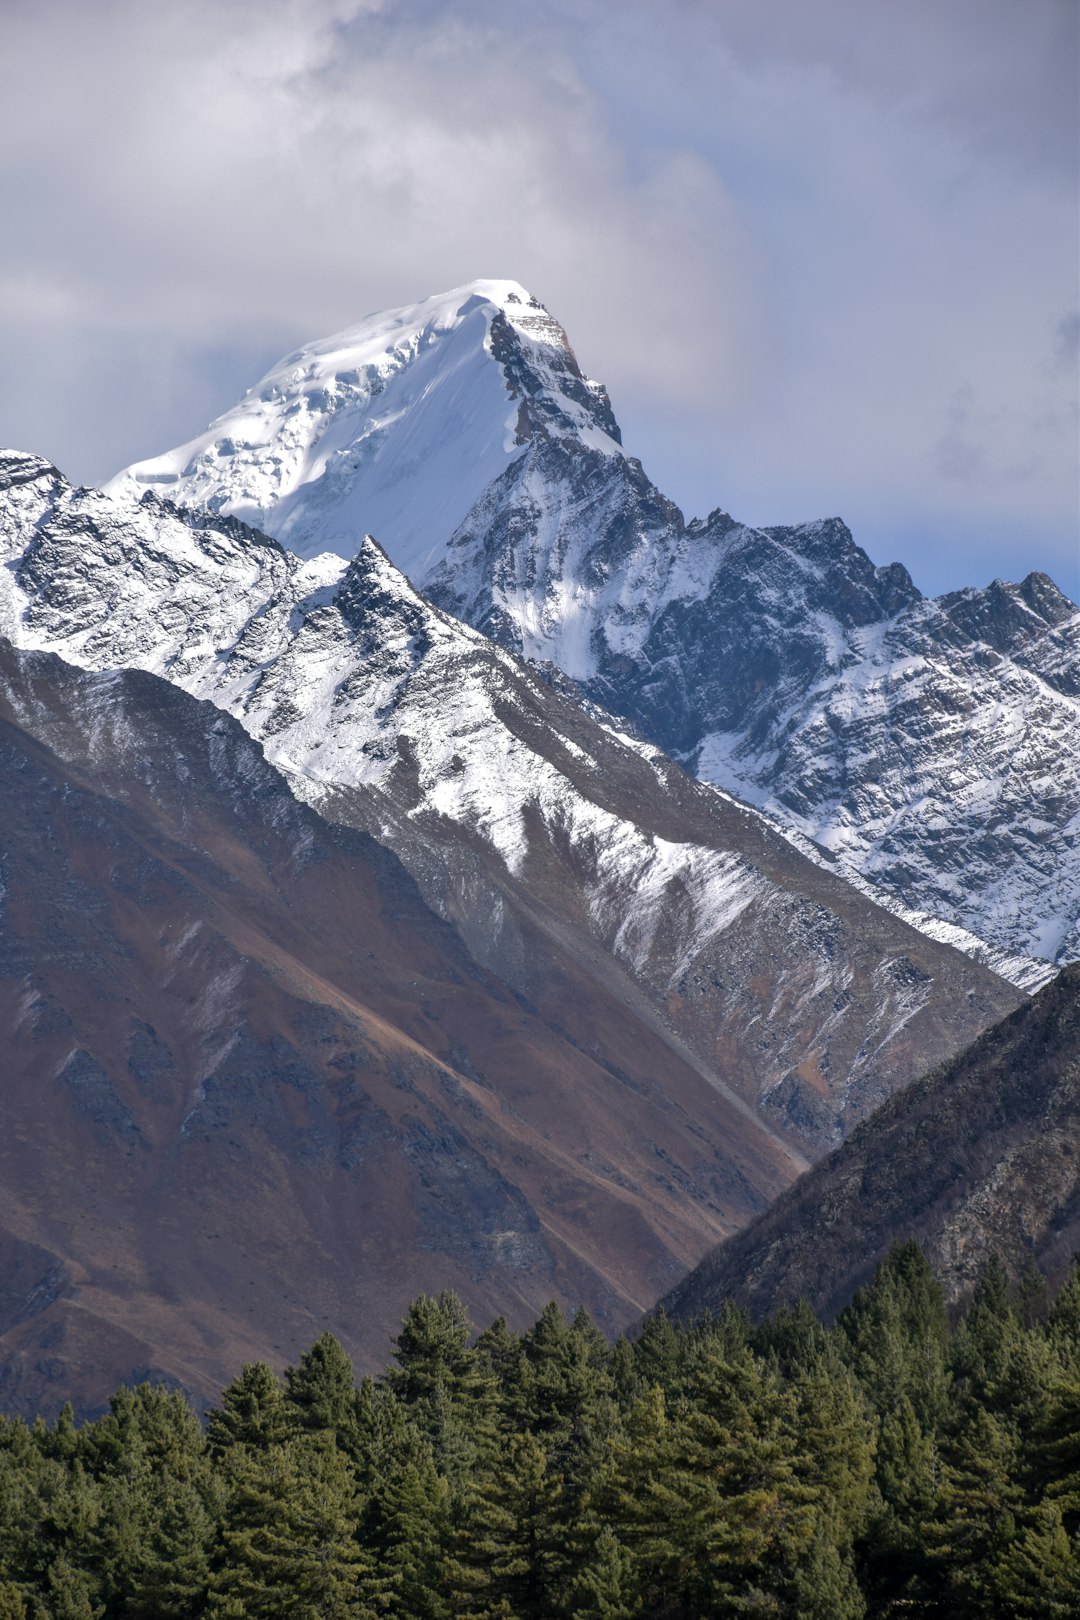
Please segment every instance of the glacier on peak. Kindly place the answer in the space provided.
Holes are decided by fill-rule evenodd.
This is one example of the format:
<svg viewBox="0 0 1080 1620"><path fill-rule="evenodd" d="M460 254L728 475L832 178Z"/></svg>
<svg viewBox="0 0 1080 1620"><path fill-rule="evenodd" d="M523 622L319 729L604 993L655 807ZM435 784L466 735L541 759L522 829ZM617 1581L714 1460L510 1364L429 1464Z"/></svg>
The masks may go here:
<svg viewBox="0 0 1080 1620"><path fill-rule="evenodd" d="M524 451L527 418L542 418L548 431L579 435L608 454L621 455L617 429L603 387L583 377L562 327L527 290L515 281L479 280L421 302L369 317L351 328L293 350L200 435L175 450L128 467L104 485L111 495L151 488L187 506L230 512L306 556L328 550L351 557L365 531L377 535L399 568L420 584L437 564L449 536L488 486Z"/></svg>

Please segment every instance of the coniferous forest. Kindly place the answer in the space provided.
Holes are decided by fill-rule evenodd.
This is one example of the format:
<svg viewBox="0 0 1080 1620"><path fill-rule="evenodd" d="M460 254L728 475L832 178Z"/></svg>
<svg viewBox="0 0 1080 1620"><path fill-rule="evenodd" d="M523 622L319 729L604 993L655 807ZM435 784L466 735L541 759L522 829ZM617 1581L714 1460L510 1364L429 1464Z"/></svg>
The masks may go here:
<svg viewBox="0 0 1080 1620"><path fill-rule="evenodd" d="M204 1616L352 1620L632 1620L701 1620L739 1616L831 1620L876 1616L1049 1620L1080 1615L1080 1270L1075 1270L1047 1311L1037 1278L1011 1291L1001 1265L990 1263L965 1314L953 1322L920 1250L899 1246L830 1329L800 1306L754 1326L735 1308L688 1327L654 1316L636 1338L610 1346L583 1313L567 1321L554 1304L520 1337L499 1320L477 1336L455 1295L418 1299L408 1310L385 1374L359 1383L339 1342L326 1334L281 1379L264 1363L243 1368L203 1427L181 1394L149 1385L117 1391L107 1414L78 1428L66 1409L54 1427L5 1420L0 1428L0 1620L178 1620Z"/></svg>

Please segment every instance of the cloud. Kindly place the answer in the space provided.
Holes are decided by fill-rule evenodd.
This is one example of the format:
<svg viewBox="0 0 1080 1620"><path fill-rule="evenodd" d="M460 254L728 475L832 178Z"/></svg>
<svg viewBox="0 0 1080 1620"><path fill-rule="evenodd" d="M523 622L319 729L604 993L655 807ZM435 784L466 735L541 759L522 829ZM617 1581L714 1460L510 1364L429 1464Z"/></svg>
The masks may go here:
<svg viewBox="0 0 1080 1620"><path fill-rule="evenodd" d="M537 291L568 328L584 367L608 382L629 443L664 487L694 511L719 503L761 522L845 510L871 548L890 544L919 572L919 525L934 517L930 557L943 584L982 574L963 544L951 560L936 535L951 517L966 535L995 524L1024 527L1050 571L1067 569L1075 499L1072 452L1075 366L1051 362L1076 299L1069 75L1061 66L1075 7L1052 0L961 0L868 8L859 0L671 0L556 0L530 7L464 0L182 0L161 8L124 0L8 0L0 75L0 173L6 224L0 259L0 335L10 376L0 407L0 437L43 450L88 481L191 434L296 342L480 275L515 276Z"/></svg>
<svg viewBox="0 0 1080 1620"><path fill-rule="evenodd" d="M148 342L223 343L264 333L288 342L354 321L372 307L405 301L482 274L514 274L536 286L568 322L603 334L598 349L624 352L627 373L666 394L735 364L737 326L717 327L704 346L680 319L658 328L651 353L639 341L652 309L699 304L717 285L751 319L745 244L716 174L688 153L678 151L633 177L565 55L441 8L434 17L399 7L293 4L147 7L114 3L93 11L52 2L41 14L26 12L3 89L8 124L45 130L33 151L33 180L14 199L4 311L11 324L145 334ZM58 69L47 60L58 35L69 45Z"/></svg>
<svg viewBox="0 0 1080 1620"><path fill-rule="evenodd" d="M967 387L958 390L949 403L946 414L947 422L945 429L933 448L933 458L941 474L947 479L968 480L985 474L986 460L985 450L977 441L973 432L973 409L972 390Z"/></svg>
<svg viewBox="0 0 1080 1620"><path fill-rule="evenodd" d="M1059 320L1056 327L1053 361L1056 367L1074 375L1080 360L1080 311L1071 311Z"/></svg>

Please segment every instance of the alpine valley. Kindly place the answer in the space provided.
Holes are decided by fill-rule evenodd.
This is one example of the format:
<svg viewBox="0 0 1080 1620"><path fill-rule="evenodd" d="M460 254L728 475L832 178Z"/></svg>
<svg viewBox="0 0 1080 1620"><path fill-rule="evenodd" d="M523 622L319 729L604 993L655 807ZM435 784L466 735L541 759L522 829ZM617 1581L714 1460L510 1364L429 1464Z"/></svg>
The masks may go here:
<svg viewBox="0 0 1080 1620"><path fill-rule="evenodd" d="M559 324L515 282L478 282L296 351L195 441L86 490L34 453L0 454L0 942L5 1144L0 1154L0 1384L7 1406L48 1411L69 1395L92 1412L121 1378L148 1367L209 1399L246 1356L292 1357L326 1327L370 1367L416 1292L455 1287L477 1317L530 1321L547 1298L586 1306L608 1332L627 1327L720 1241L745 1227L863 1120L1012 1015L1080 949L1080 615L1044 575L925 601L900 565L876 569L838 520L760 531L721 513L688 523L626 452L605 389L584 377Z"/></svg>

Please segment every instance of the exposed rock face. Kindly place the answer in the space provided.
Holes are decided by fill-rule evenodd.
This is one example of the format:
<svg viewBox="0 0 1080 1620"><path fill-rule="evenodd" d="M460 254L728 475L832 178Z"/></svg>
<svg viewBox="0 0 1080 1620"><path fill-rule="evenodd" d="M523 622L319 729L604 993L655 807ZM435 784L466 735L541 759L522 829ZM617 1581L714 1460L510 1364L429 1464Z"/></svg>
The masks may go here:
<svg viewBox="0 0 1080 1620"><path fill-rule="evenodd" d="M1080 954L1080 860L1076 846L1080 802L1080 615L1044 575L936 601L920 599L901 568L873 569L840 522L794 530L728 532L713 585L698 603L675 602L653 623L629 677L601 672L590 688L600 700L629 710L708 780L721 781L833 852L841 869L860 874L897 899L1010 950L1061 963Z"/></svg>
<svg viewBox="0 0 1080 1620"><path fill-rule="evenodd" d="M798 1161L739 1099L727 1097L602 982L574 982L570 961L557 1024L476 963L454 930L430 911L398 859L364 833L330 824L297 800L234 719L156 678L136 671L95 674L0 644L0 1406L52 1414L68 1396L85 1412L101 1405L119 1380L151 1372L210 1398L245 1359L290 1360L328 1326L367 1368L381 1364L405 1306L416 1293L456 1287L481 1321L504 1312L524 1326L553 1295L570 1308L583 1302L609 1330L622 1326L719 1235L742 1223L790 1180Z"/></svg>
<svg viewBox="0 0 1080 1620"><path fill-rule="evenodd" d="M146 668L233 712L324 814L365 827L393 845L431 903L461 928L471 950L558 1024L578 978L618 995L711 1084L815 1155L890 1092L954 1051L1018 1000L1001 979L894 919L792 846L755 812L690 779L663 757L620 736L489 641L429 606L369 540L350 562L328 556L304 561L233 519L183 514L149 493L138 503L70 487L47 463L11 454L0 466L0 538L8 566L0 572L0 628L22 645L48 646L82 666Z"/></svg>
<svg viewBox="0 0 1080 1620"><path fill-rule="evenodd" d="M554 662L600 705L622 716L704 779L728 788L833 852L842 870L869 881L916 920L943 919L1003 952L1057 964L1080 955L1080 614L1044 575L925 601L900 564L876 569L838 519L783 528L750 529L720 511L688 524L624 450L605 392L582 376L560 326L516 283L479 282L296 351L197 441L118 476L114 489L162 488L179 501L239 514L306 554L327 544L352 556L364 528L377 534L391 557L431 599L526 658ZM1013 962L1015 982L1036 985L1047 970Z"/></svg>
<svg viewBox="0 0 1080 1620"><path fill-rule="evenodd" d="M967 1051L889 1101L743 1232L721 1245L662 1301L667 1311L687 1318L731 1298L747 1305L756 1318L803 1297L824 1315L833 1315L866 1280L892 1243L914 1237L923 1245L951 1300L967 1294L992 1250L1002 1257L1015 1278L1032 1257L1052 1284L1061 1279L1080 1247L1080 964L1066 968L1028 1003L983 1034Z"/></svg>

